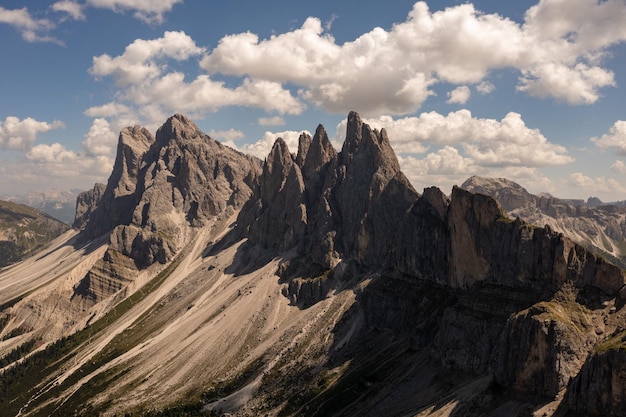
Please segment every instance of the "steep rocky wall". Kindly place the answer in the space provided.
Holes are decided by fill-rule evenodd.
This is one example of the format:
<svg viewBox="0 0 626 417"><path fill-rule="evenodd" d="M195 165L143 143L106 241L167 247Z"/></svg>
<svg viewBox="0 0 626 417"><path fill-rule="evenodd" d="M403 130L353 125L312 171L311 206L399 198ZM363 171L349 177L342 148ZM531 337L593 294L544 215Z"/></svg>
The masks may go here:
<svg viewBox="0 0 626 417"><path fill-rule="evenodd" d="M570 379L576 376L597 339L591 319L592 313L586 308L576 302L576 289L570 286L564 286L551 300L540 302L515 314L508 320L500 339L499 354L495 376L498 383L524 393L537 397L553 398L568 385Z"/></svg>
<svg viewBox="0 0 626 417"><path fill-rule="evenodd" d="M540 228L532 226L519 219L510 220L493 199L485 195L473 194L455 187L449 200L437 189L428 189L417 201L403 220L403 227L399 232L391 261L393 268L405 274L455 288L469 288L480 282L515 288L531 289L539 295L553 294L564 282L571 281L581 287L588 285L601 290L608 295L615 295L624 284L624 274L620 269L549 228Z"/></svg>
<svg viewBox="0 0 626 417"><path fill-rule="evenodd" d="M624 415L626 408L626 351L623 347L592 354L582 367L579 374L574 378L566 397L565 404L562 408L568 408L582 416L600 416L615 417Z"/></svg>
<svg viewBox="0 0 626 417"><path fill-rule="evenodd" d="M485 178L474 176L464 182L460 187L470 192L488 195L497 200L512 217L519 217L532 224L540 226L549 225L555 230L562 232L578 243L610 256L623 266L626 254L620 242L626 241L626 208L617 205L603 204L598 200L590 199L586 204L582 201L560 199L549 195L534 195L515 182L502 178Z"/></svg>
<svg viewBox="0 0 626 417"><path fill-rule="evenodd" d="M120 135L115 165L106 187L97 184L92 191L82 194L78 200L75 227L81 227L80 240L87 241L109 233L109 251L76 288L76 294L97 302L119 290L134 279L137 269L144 269L155 263L166 264L190 241L198 229L215 216L230 216L249 199L261 168L261 163L258 159L244 155L215 141L201 131L191 120L181 115L173 115L162 125L154 137L144 128L136 127L123 129Z"/></svg>
<svg viewBox="0 0 626 417"><path fill-rule="evenodd" d="M319 125L313 138L301 136L297 155L293 156L282 139L277 140L267 159L254 196L243 208L238 220L239 235L248 237L250 243L281 251L295 248L303 263L314 264L313 270L326 270L334 268L341 260L349 260L363 266L379 266L388 255L404 216L418 195L402 173L385 131L378 132L362 122L358 114L352 112L348 117L346 140L340 154L334 150L323 127Z"/></svg>
<svg viewBox="0 0 626 417"><path fill-rule="evenodd" d="M73 227L81 229L80 240L85 241L91 240L111 231L114 227L120 224L128 224L131 220L133 210L138 200L138 196L136 192L139 172L143 157L155 140L152 134L144 128L137 126L125 128L120 132L115 163L105 189L102 191L102 186L97 184L91 192L84 193L79 196L77 204L77 213Z"/></svg>

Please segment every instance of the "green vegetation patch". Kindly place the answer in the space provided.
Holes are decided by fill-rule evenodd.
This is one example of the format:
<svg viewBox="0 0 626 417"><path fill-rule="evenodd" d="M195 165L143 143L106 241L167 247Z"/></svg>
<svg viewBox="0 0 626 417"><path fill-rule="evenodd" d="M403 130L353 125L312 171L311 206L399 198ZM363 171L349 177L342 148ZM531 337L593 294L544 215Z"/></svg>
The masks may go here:
<svg viewBox="0 0 626 417"><path fill-rule="evenodd" d="M14 349L6 355L0 359L0 368L3 368L17 361L25 356L32 351L35 346L40 340L35 338L28 341Z"/></svg>
<svg viewBox="0 0 626 417"><path fill-rule="evenodd" d="M544 301L537 304L532 308L545 311L538 315L538 319L554 319L564 324L574 328L581 334L593 327L590 318L590 310L576 301L578 291L572 283L566 283L559 290L551 301Z"/></svg>
<svg viewBox="0 0 626 417"><path fill-rule="evenodd" d="M607 339L597 344L596 349L596 353L603 353L612 350L626 350L626 330L621 330L623 331L617 333L613 335Z"/></svg>

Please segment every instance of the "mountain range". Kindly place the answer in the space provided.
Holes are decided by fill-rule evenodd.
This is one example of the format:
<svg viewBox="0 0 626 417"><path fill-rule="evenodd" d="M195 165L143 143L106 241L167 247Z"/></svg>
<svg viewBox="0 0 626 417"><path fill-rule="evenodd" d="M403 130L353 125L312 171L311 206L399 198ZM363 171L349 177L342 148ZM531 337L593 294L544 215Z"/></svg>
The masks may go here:
<svg viewBox="0 0 626 417"><path fill-rule="evenodd" d="M51 216L69 225L71 225L75 217L76 205L76 199L78 195L82 190L75 190L64 191L53 189L51 190L31 192L23 195L16 195L12 196L6 195L0 197L1 200L9 201L30 206Z"/></svg>
<svg viewBox="0 0 626 417"><path fill-rule="evenodd" d="M74 228L49 249L0 272L0 407L6 415L35 416L99 415L376 416L620 416L626 408L626 292L624 270L551 225L540 227L512 215L503 195L486 196L487 189L468 191L456 186L448 196L433 186L418 194L402 172L385 130L372 129L354 111L348 115L346 137L340 152L333 148L321 124L312 136L301 134L298 149L293 151L279 138L264 161L244 155L213 140L184 115L173 115L153 134L137 125L120 132L115 165L107 184L98 184L77 198Z"/></svg>
<svg viewBox="0 0 626 417"><path fill-rule="evenodd" d="M0 201L0 267L4 267L18 261L27 256L39 250L56 238L69 230L69 226L34 208L9 201Z"/></svg>
<svg viewBox="0 0 626 417"><path fill-rule="evenodd" d="M547 225L573 239L587 248L600 254L623 268L626 268L626 208L621 202L603 203L598 198L591 198L586 201L560 199L549 195L533 195L521 186L509 180L501 178L483 178L475 176L470 178L462 184L461 188L474 193L480 193L488 195L497 200L510 216L521 218L533 224L540 225Z"/></svg>

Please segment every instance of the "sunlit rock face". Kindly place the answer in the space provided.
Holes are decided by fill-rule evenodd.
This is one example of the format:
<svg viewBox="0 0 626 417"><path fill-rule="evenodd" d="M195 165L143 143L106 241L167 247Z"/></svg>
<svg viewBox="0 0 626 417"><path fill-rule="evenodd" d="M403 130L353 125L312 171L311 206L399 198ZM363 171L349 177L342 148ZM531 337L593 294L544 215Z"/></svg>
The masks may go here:
<svg viewBox="0 0 626 417"><path fill-rule="evenodd" d="M256 179L260 172L261 163L258 159L244 155L215 141L205 134L190 120L182 115L177 114L168 119L156 132L156 137L141 127L125 128L120 134L117 155L113 171L104 190L97 184L94 189L79 196L74 226L81 229L79 239L84 242L109 233L109 247L107 256L98 262L76 289L76 294L95 300L102 300L124 288L140 270L156 263L166 264L192 239L195 233L214 217L235 212L250 198Z"/></svg>

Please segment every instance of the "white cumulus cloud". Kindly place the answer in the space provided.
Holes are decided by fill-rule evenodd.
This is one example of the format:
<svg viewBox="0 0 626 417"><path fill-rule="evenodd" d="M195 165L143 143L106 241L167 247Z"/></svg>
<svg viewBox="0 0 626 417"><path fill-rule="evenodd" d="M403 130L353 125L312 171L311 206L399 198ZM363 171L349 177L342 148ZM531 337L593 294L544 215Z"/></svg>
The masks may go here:
<svg viewBox="0 0 626 417"><path fill-rule="evenodd" d="M188 81L185 73L178 71L170 71L167 64L171 60L183 62L202 55L205 51L183 32L165 32L163 37L150 40L136 40L127 46L123 54L115 57L105 54L95 57L89 73L98 79L110 77L120 89L114 102L88 109L85 113L92 116L110 117L118 113L134 113L144 118L144 124L151 125L162 122L164 117L174 112L184 112L192 116L210 111L216 111L226 106L238 106L259 108L284 114L300 114L304 109L303 103L279 83L271 80L256 78L244 78L239 84L232 87L221 81L212 80L207 74L200 74Z"/></svg>
<svg viewBox="0 0 626 417"><path fill-rule="evenodd" d="M212 138L224 142L233 142L244 138L246 136L242 131L231 128L231 129L219 131L212 130L207 134Z"/></svg>
<svg viewBox="0 0 626 417"><path fill-rule="evenodd" d="M193 39L183 32L166 31L163 37L150 40L137 39L126 47L123 54L114 58L106 54L101 55L93 58L93 65L88 71L97 78L111 75L118 86L125 86L139 84L151 79L158 78L166 69L165 60L170 59L178 61L184 61L203 52L203 48L197 46Z"/></svg>
<svg viewBox="0 0 626 417"><path fill-rule="evenodd" d="M51 6L53 11L59 12L63 12L69 15L72 19L77 20L85 20L84 5L72 0L62 0L56 2Z"/></svg>
<svg viewBox="0 0 626 417"><path fill-rule="evenodd" d="M25 156L25 163L22 163L22 170L28 170L29 181L39 181L47 183L54 182L61 180L68 180L77 181L78 179L89 182L102 181L110 174L113 167L113 158L104 155L90 156L81 155L73 151L67 149L62 145L58 143L54 143L50 145L46 144L39 144L33 147Z"/></svg>
<svg viewBox="0 0 626 417"><path fill-rule="evenodd" d="M88 156L112 156L118 141L118 134L112 130L110 123L106 119L98 118L94 120L90 129L86 135L82 144L86 151Z"/></svg>
<svg viewBox="0 0 626 417"><path fill-rule="evenodd" d="M171 11L175 5L182 2L182 0L86 0L89 6L107 9L117 12L133 11L135 17L147 23L154 24L163 22L165 13Z"/></svg>
<svg viewBox="0 0 626 417"><path fill-rule="evenodd" d="M21 33L23 39L29 42L58 42L55 38L45 34L56 26L49 19L37 19L32 16L26 7L18 9L7 9L1 6L0 7L0 23L4 23L14 27Z"/></svg>
<svg viewBox="0 0 626 417"><path fill-rule="evenodd" d="M386 129L395 150L400 153L424 153L430 145L451 146L462 149L467 157L472 158L475 164L483 166L498 166L502 167L513 166L536 167L567 164L574 161L564 147L550 142L539 130L527 127L520 114L512 112L508 113L502 120L479 118L474 118L469 110L464 109L444 115L434 112L426 112L416 117L399 118L395 120L390 116L382 116L376 119L366 118L364 121L373 127Z"/></svg>
<svg viewBox="0 0 626 417"><path fill-rule="evenodd" d="M491 82L487 81L483 81L477 85L475 87L477 91L481 94L488 94L494 91L495 87Z"/></svg>
<svg viewBox="0 0 626 417"><path fill-rule="evenodd" d="M433 92L431 87L440 81L459 85L476 84L477 91L485 94L493 91L493 85L484 79L494 70L510 68L520 71L518 90L540 98L553 98L571 104L591 104L600 98L600 89L615 85L614 74L601 65L610 47L626 40L626 6L622 0L575 0L576 5L558 0L543 0L528 10L522 25L496 14L482 13L469 3L432 12L425 2L416 2L404 22L397 23L389 30L375 28L351 41L339 45L317 17L308 18L300 28L264 39L250 32L229 35L222 38L214 49L202 59L201 65L208 73L265 79L280 83L290 83L300 87L300 96L327 111L340 112L357 109L365 115L404 114L416 111ZM468 94L463 90L458 90L451 102L462 102Z"/></svg>
<svg viewBox="0 0 626 417"><path fill-rule="evenodd" d="M580 172L572 173L568 180L568 185L581 189L589 190L590 193L609 193L614 195L620 193L626 193L626 188L620 182L612 178L608 178L603 176L596 177L592 177Z"/></svg>
<svg viewBox="0 0 626 417"><path fill-rule="evenodd" d="M271 117L262 117L258 119L258 122L260 126L281 126L285 124L285 121L282 117L278 116L275 116Z"/></svg>
<svg viewBox="0 0 626 417"><path fill-rule="evenodd" d="M626 172L626 163L623 162L625 161L619 160L615 160L617 161L613 164L612 164L610 168L613 170L622 174L625 174Z"/></svg>
<svg viewBox="0 0 626 417"><path fill-rule="evenodd" d="M84 114L91 117L110 117L123 115L131 112L130 107L119 103L112 102L99 106L94 106L87 109Z"/></svg>
<svg viewBox="0 0 626 417"><path fill-rule="evenodd" d="M471 95L471 92L468 86L460 86L447 93L448 97L447 103L452 104L465 104L469 99Z"/></svg>
<svg viewBox="0 0 626 417"><path fill-rule="evenodd" d="M46 122L41 122L29 117L21 120L13 116L8 116L4 122L0 121L0 149L27 150L31 148L36 139L38 134L64 127L64 123L60 121Z"/></svg>
<svg viewBox="0 0 626 417"><path fill-rule="evenodd" d="M523 69L517 90L527 92L534 96L542 98L551 97L562 100L570 104L591 104L599 100L599 88L615 85L613 72L597 66L590 67L583 63L579 63L573 66L553 63L546 63L527 69Z"/></svg>
<svg viewBox="0 0 626 417"><path fill-rule="evenodd" d="M626 155L626 121L618 120L614 124L609 130L609 132L599 137L594 137L590 139L595 145L602 149L613 149L620 155Z"/></svg>
<svg viewBox="0 0 626 417"><path fill-rule="evenodd" d="M226 144L240 151L257 157L263 159L267 157L271 150L275 142L279 137L283 139L287 145L291 153L297 153L298 149L299 138L302 133L311 134L307 131L290 131L274 132L266 131L262 138L253 143L239 146L236 145L232 142L227 142Z"/></svg>

